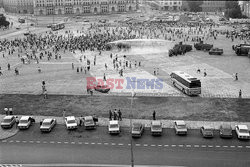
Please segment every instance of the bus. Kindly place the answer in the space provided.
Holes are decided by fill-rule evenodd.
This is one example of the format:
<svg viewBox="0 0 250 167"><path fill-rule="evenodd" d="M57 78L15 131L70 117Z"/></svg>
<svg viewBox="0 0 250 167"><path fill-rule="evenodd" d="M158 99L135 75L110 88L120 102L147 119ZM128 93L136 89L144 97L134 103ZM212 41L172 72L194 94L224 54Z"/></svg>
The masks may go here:
<svg viewBox="0 0 250 167"><path fill-rule="evenodd" d="M188 96L197 95L201 94L201 84L200 80L184 72L180 71L173 71L170 75L173 85L179 89L185 94L190 95Z"/></svg>
<svg viewBox="0 0 250 167"><path fill-rule="evenodd" d="M51 26L51 30L56 31L62 29L66 28L65 27L65 23L58 23L56 24L52 24Z"/></svg>

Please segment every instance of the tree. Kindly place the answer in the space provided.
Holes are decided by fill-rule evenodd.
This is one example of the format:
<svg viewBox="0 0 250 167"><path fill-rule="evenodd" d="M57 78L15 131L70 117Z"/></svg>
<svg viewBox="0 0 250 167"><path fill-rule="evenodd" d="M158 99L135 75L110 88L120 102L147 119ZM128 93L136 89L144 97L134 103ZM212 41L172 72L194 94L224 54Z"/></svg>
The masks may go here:
<svg viewBox="0 0 250 167"><path fill-rule="evenodd" d="M226 9L225 14L226 17L229 18L241 18L243 17L240 6L239 5L238 0L229 0L231 1L226 1L225 4Z"/></svg>
<svg viewBox="0 0 250 167"><path fill-rule="evenodd" d="M0 27L4 26L7 27L8 27L10 23L7 21L6 22L6 17L4 15L0 15Z"/></svg>

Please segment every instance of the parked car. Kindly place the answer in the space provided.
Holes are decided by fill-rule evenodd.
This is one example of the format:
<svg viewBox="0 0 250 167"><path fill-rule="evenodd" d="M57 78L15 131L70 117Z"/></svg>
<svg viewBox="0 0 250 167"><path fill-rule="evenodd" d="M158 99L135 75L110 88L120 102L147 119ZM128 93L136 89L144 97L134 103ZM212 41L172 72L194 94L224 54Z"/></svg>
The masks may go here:
<svg viewBox="0 0 250 167"><path fill-rule="evenodd" d="M118 120L113 120L109 121L109 123L108 130L110 134L119 134L121 130L120 131L120 126Z"/></svg>
<svg viewBox="0 0 250 167"><path fill-rule="evenodd" d="M77 121L75 117L73 116L67 116L69 117L65 117L65 121L66 127L68 130L73 129L77 129Z"/></svg>
<svg viewBox="0 0 250 167"><path fill-rule="evenodd" d="M44 119L42 122L41 127L40 125L40 130L43 132L51 132L51 131L54 127L56 124L56 119L47 118L49 119Z"/></svg>
<svg viewBox="0 0 250 167"><path fill-rule="evenodd" d="M19 18L18 21L20 23L25 23L25 19Z"/></svg>
<svg viewBox="0 0 250 167"><path fill-rule="evenodd" d="M175 131L177 135L187 135L187 130L186 123L182 120L178 120L180 121L176 121L174 122L175 126L174 124Z"/></svg>
<svg viewBox="0 0 250 167"><path fill-rule="evenodd" d="M201 133L204 138L213 138L214 136L213 131L214 131L212 127L208 126L202 126L200 129Z"/></svg>
<svg viewBox="0 0 250 167"><path fill-rule="evenodd" d="M132 130L132 137L141 137L144 130L144 125L141 123L133 123Z"/></svg>
<svg viewBox="0 0 250 167"><path fill-rule="evenodd" d="M250 136L248 127L245 125L236 125L235 129L238 139L248 139L246 140L250 139Z"/></svg>
<svg viewBox="0 0 250 167"><path fill-rule="evenodd" d="M161 122L157 120L153 120L151 123L151 134L154 135L162 135L162 123Z"/></svg>
<svg viewBox="0 0 250 167"><path fill-rule="evenodd" d="M209 55L222 55L223 53L223 49L215 48L213 48L209 50Z"/></svg>
<svg viewBox="0 0 250 167"><path fill-rule="evenodd" d="M2 122L1 123L1 127L4 128L12 128L12 127L16 122L16 118L12 115L8 116L5 116Z"/></svg>
<svg viewBox="0 0 250 167"><path fill-rule="evenodd" d="M95 129L96 127L96 123L95 125L94 118L91 116L86 116L83 118L85 129Z"/></svg>
<svg viewBox="0 0 250 167"><path fill-rule="evenodd" d="M31 125L33 121L34 123L34 118L30 116L22 116L19 121L18 126L19 129L28 129Z"/></svg>
<svg viewBox="0 0 250 167"><path fill-rule="evenodd" d="M230 124L223 124L221 125L220 126L220 137L223 138L232 138L233 137L232 132L232 128Z"/></svg>

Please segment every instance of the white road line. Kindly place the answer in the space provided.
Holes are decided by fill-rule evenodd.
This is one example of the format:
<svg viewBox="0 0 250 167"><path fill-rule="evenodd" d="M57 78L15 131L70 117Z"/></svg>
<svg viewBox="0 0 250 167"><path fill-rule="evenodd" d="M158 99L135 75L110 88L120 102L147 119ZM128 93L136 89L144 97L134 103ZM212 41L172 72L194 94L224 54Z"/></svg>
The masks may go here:
<svg viewBox="0 0 250 167"><path fill-rule="evenodd" d="M239 148L243 148L243 146L236 146Z"/></svg>
<svg viewBox="0 0 250 167"><path fill-rule="evenodd" d="M179 147L183 147L183 145L178 145Z"/></svg>
<svg viewBox="0 0 250 167"><path fill-rule="evenodd" d="M141 144L136 144L136 146L141 146Z"/></svg>
<svg viewBox="0 0 250 167"><path fill-rule="evenodd" d="M158 147L162 147L162 145L158 145Z"/></svg>
<svg viewBox="0 0 250 167"><path fill-rule="evenodd" d="M198 145L194 145L195 148L196 146L196 148L200 146Z"/></svg>
<svg viewBox="0 0 250 167"><path fill-rule="evenodd" d="M116 143L111 143L111 145L116 145Z"/></svg>
<svg viewBox="0 0 250 167"><path fill-rule="evenodd" d="M26 143L28 141L23 141L21 142Z"/></svg>
<svg viewBox="0 0 250 167"><path fill-rule="evenodd" d="M120 143L117 145L122 146L125 144Z"/></svg>
<svg viewBox="0 0 250 167"><path fill-rule="evenodd" d="M222 146L216 145L216 148L220 148Z"/></svg>
<svg viewBox="0 0 250 167"><path fill-rule="evenodd" d="M82 142L78 142L78 144L82 144Z"/></svg>
<svg viewBox="0 0 250 167"><path fill-rule="evenodd" d="M2 142L7 142L7 140L2 140Z"/></svg>
<svg viewBox="0 0 250 167"><path fill-rule="evenodd" d="M56 143L54 141L50 141L51 144Z"/></svg>
<svg viewBox="0 0 250 167"><path fill-rule="evenodd" d="M88 145L90 143L86 142L84 144Z"/></svg>
<svg viewBox="0 0 250 167"><path fill-rule="evenodd" d="M46 142L48 141L43 141L44 144L48 143Z"/></svg>
<svg viewBox="0 0 250 167"><path fill-rule="evenodd" d="M101 145L103 143L98 143L96 144Z"/></svg>
<svg viewBox="0 0 250 167"><path fill-rule="evenodd" d="M71 142L71 144L75 144L75 142Z"/></svg>
<svg viewBox="0 0 250 167"><path fill-rule="evenodd" d="M29 141L30 143L34 143L34 141Z"/></svg>
<svg viewBox="0 0 250 167"><path fill-rule="evenodd" d="M12 143L13 141L14 140L10 140L9 143Z"/></svg>
<svg viewBox="0 0 250 167"><path fill-rule="evenodd" d="M40 141L36 141L36 143L40 143Z"/></svg>
<svg viewBox="0 0 250 167"><path fill-rule="evenodd" d="M176 147L176 145L171 145L171 147Z"/></svg>
<svg viewBox="0 0 250 167"><path fill-rule="evenodd" d="M146 147L149 145L147 144L142 145Z"/></svg>
<svg viewBox="0 0 250 167"><path fill-rule="evenodd" d="M64 144L68 144L68 142L64 142Z"/></svg>
<svg viewBox="0 0 250 167"><path fill-rule="evenodd" d="M109 145L109 143L104 143L104 145Z"/></svg>
<svg viewBox="0 0 250 167"><path fill-rule="evenodd" d="M186 147L191 147L191 145L186 145Z"/></svg>
<svg viewBox="0 0 250 167"><path fill-rule="evenodd" d="M209 148L213 148L213 146L212 145L208 145Z"/></svg>
<svg viewBox="0 0 250 167"><path fill-rule="evenodd" d="M131 144L128 144L128 146L131 146Z"/></svg>
<svg viewBox="0 0 250 167"><path fill-rule="evenodd" d="M223 148L228 148L228 146L223 146Z"/></svg>
<svg viewBox="0 0 250 167"><path fill-rule="evenodd" d="M164 147L169 147L169 145L164 145Z"/></svg>
<svg viewBox="0 0 250 167"><path fill-rule="evenodd" d="M250 146L246 146L246 148L250 148Z"/></svg>
<svg viewBox="0 0 250 167"><path fill-rule="evenodd" d="M95 143L90 143L93 145L95 145Z"/></svg>
<svg viewBox="0 0 250 167"><path fill-rule="evenodd" d="M17 140L14 142L18 143L21 141Z"/></svg>
<svg viewBox="0 0 250 167"><path fill-rule="evenodd" d="M231 148L235 148L235 146L230 146Z"/></svg>
<svg viewBox="0 0 250 167"><path fill-rule="evenodd" d="M56 142L59 144L61 144L61 142Z"/></svg>
<svg viewBox="0 0 250 167"><path fill-rule="evenodd" d="M206 148L207 146L206 145L202 145L201 147Z"/></svg>
<svg viewBox="0 0 250 167"><path fill-rule="evenodd" d="M157 145L151 145L153 147Z"/></svg>

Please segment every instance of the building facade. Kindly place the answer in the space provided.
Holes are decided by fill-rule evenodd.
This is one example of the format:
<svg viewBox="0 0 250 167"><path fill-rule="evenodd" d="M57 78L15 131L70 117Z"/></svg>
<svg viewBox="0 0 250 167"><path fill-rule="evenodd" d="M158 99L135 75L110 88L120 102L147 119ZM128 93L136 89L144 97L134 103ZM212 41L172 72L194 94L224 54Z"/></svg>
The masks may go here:
<svg viewBox="0 0 250 167"><path fill-rule="evenodd" d="M6 12L15 13L32 14L34 13L34 0L2 0L3 2L3 6Z"/></svg>
<svg viewBox="0 0 250 167"><path fill-rule="evenodd" d="M249 19L250 17L250 2L248 1L243 1L241 5L242 13L244 15L248 17Z"/></svg>
<svg viewBox="0 0 250 167"><path fill-rule="evenodd" d="M224 11L226 7L225 5L225 1L215 0L203 0L203 4L201 6L203 12L220 12Z"/></svg>
<svg viewBox="0 0 250 167"><path fill-rule="evenodd" d="M171 11L180 11L182 8L182 0L158 0L159 5L160 5L162 10Z"/></svg>
<svg viewBox="0 0 250 167"><path fill-rule="evenodd" d="M51 15L56 14L54 15L73 14L86 14L90 13L97 14L103 14L114 13L125 12L136 11L138 7L138 0L34 0L34 14L37 15Z"/></svg>

